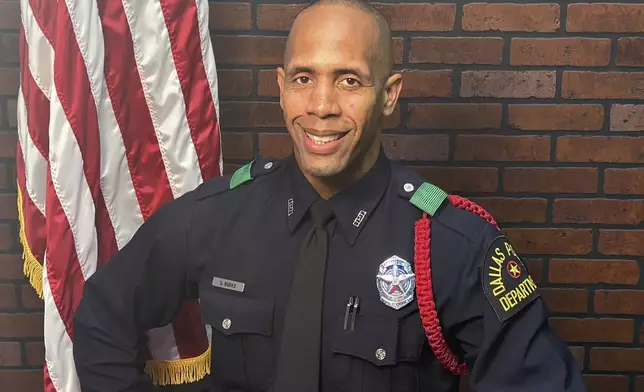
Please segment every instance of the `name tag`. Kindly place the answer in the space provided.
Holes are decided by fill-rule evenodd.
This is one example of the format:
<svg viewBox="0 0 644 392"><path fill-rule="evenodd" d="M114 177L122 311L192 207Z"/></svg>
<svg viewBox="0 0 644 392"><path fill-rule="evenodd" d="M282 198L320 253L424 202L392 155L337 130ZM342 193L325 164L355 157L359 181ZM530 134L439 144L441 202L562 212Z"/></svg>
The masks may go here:
<svg viewBox="0 0 644 392"><path fill-rule="evenodd" d="M243 283L217 277L214 277L212 283L213 286L222 288L224 289L231 290L239 292L243 292L244 290L245 284Z"/></svg>

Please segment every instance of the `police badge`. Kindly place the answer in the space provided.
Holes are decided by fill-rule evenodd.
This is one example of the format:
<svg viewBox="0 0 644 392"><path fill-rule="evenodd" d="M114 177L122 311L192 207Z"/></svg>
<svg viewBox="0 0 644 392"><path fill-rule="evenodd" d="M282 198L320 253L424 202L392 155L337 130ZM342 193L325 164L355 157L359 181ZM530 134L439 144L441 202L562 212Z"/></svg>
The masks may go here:
<svg viewBox="0 0 644 392"><path fill-rule="evenodd" d="M397 256L392 256L380 264L376 282L380 297L381 302L394 309L398 310L410 303L413 300L415 288L415 275L410 264L405 260Z"/></svg>

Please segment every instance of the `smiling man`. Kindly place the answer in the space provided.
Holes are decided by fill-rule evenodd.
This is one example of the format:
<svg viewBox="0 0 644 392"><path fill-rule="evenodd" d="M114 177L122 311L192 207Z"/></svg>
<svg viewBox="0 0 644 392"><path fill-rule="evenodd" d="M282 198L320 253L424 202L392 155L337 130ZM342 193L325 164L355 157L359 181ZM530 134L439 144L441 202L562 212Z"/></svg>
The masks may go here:
<svg viewBox="0 0 644 392"><path fill-rule="evenodd" d="M278 70L281 108L295 150L288 159L258 159L226 177L213 179L158 211L117 256L87 280L74 323L75 360L83 392L147 391L150 386L138 357L143 331L169 324L185 297L199 297L204 322L212 327L211 392L271 391L276 392L456 392L461 374L469 372L471 385L476 392L586 392L578 367L564 343L548 328L548 310L518 253L486 211L465 199L450 195L385 156L380 141L383 118L392 114L402 88L401 75L392 72L391 39L387 23L376 10L355 0L325 0L306 8L293 24L286 48L284 66Z"/></svg>

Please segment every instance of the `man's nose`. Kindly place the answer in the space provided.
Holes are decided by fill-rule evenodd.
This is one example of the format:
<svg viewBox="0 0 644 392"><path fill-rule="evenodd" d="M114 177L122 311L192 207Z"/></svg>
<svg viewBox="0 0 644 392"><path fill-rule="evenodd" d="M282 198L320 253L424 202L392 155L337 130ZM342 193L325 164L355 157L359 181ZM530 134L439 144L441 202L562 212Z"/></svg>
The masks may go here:
<svg viewBox="0 0 644 392"><path fill-rule="evenodd" d="M308 113L315 115L320 118L324 118L330 116L336 116L340 114L340 108L337 95L338 93L334 87L325 83L318 83L313 89L309 97L309 101L306 108Z"/></svg>

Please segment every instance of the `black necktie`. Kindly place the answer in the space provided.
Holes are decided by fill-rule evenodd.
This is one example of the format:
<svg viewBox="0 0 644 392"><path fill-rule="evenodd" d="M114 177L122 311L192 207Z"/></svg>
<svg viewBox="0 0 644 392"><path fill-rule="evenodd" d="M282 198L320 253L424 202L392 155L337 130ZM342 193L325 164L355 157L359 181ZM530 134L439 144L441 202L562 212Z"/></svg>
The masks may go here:
<svg viewBox="0 0 644 392"><path fill-rule="evenodd" d="M328 243L326 226L334 216L327 200L321 200L316 202L311 206L310 211L313 226L305 238L299 256L293 279L284 321L275 387L274 392L318 392L320 377L320 352L322 321L323 293L327 257Z"/></svg>

